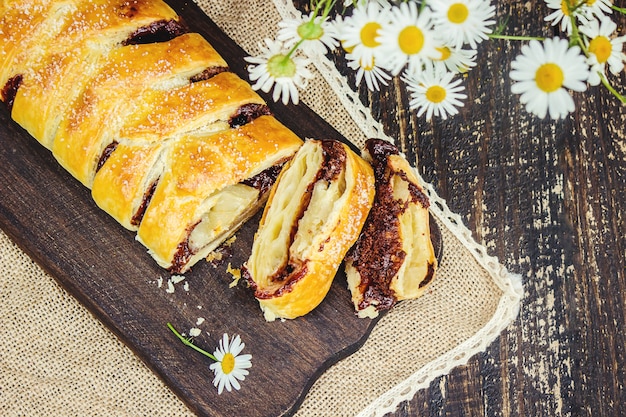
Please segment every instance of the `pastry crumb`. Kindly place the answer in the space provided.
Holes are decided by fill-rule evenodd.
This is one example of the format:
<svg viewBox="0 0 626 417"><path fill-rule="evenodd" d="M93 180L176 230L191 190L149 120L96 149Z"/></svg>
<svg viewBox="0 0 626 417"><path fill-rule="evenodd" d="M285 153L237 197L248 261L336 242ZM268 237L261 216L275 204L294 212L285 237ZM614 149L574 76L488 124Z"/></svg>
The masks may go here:
<svg viewBox="0 0 626 417"><path fill-rule="evenodd" d="M227 267L227 272L231 274L233 278L233 281L229 284L229 288L232 288L236 286L241 278L241 270L238 268L233 268L230 262Z"/></svg>

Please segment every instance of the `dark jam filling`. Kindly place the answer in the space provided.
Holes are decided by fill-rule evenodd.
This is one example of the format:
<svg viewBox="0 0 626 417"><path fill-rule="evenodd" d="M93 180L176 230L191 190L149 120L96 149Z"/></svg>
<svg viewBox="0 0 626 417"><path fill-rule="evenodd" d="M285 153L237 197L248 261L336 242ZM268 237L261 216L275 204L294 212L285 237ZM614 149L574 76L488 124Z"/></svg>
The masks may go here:
<svg viewBox="0 0 626 417"><path fill-rule="evenodd" d="M390 309L397 301L397 297L389 287L392 280L404 261L406 254L402 248L402 242L400 238L400 224L399 217L408 207L412 203L418 203L425 207L429 207L429 199L416 184L412 183L403 171L394 171L388 163L389 156L399 154L398 150L393 144L379 139L371 139L366 142L366 148L372 159L372 165L374 169L376 186L376 197L363 230L357 242L349 252L346 257L359 272L361 279L359 289L364 295L358 308L363 309L371 305L380 310ZM410 201L394 200L392 178L397 175L409 184ZM430 265L427 277L419 286L424 286L431 280L434 273L434 266Z"/></svg>
<svg viewBox="0 0 626 417"><path fill-rule="evenodd" d="M188 235L186 239L178 245L172 261L172 264L169 269L170 273L174 274L181 273L191 258L196 252L192 250L189 244L189 236L191 231L197 224L190 227Z"/></svg>
<svg viewBox="0 0 626 417"><path fill-rule="evenodd" d="M249 123L255 119L261 116L266 115L271 115L271 111L268 106L263 104L249 103L250 104L245 104L239 107L235 114L229 119L229 126L232 128L236 128L244 125Z"/></svg>
<svg viewBox="0 0 626 417"><path fill-rule="evenodd" d="M145 193L142 199L142 201L136 212L131 219L130 223L134 226L139 226L142 220L146 210L150 202L158 184L158 179L151 184L151 185Z"/></svg>
<svg viewBox="0 0 626 417"><path fill-rule="evenodd" d="M215 67L210 67L206 69L201 73L191 77L189 81L193 83L207 80L222 72L226 72L230 69L228 67L214 66Z"/></svg>
<svg viewBox="0 0 626 417"><path fill-rule="evenodd" d="M96 168L96 172L98 172L106 162L118 146L118 142L114 141L105 148L100 157L97 164Z"/></svg>
<svg viewBox="0 0 626 417"><path fill-rule="evenodd" d="M259 191L259 198L265 195L270 189L275 182L284 164L278 164L273 166L250 178L243 180L242 184L255 188Z"/></svg>
<svg viewBox="0 0 626 417"><path fill-rule="evenodd" d="M123 46L132 45L147 44L151 43L164 42L171 40L189 31L185 24L181 22L173 20L160 20L138 29L129 36L122 44Z"/></svg>
<svg viewBox="0 0 626 417"><path fill-rule="evenodd" d="M10 113L11 112L18 89L22 82L23 78L22 74L19 74L9 79L3 88L1 92L2 101L5 103Z"/></svg>

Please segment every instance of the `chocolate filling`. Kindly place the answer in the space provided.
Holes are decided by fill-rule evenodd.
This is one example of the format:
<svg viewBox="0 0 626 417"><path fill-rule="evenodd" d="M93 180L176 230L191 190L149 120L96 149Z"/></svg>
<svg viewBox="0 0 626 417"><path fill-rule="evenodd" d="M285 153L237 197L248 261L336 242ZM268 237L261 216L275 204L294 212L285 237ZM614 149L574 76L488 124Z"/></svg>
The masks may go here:
<svg viewBox="0 0 626 417"><path fill-rule="evenodd" d="M399 154L398 150L393 144L379 139L369 139L366 143L366 148L372 159L376 185L376 197L360 236L358 240L348 253L346 257L359 272L361 279L359 290L363 295L363 299L357 308L362 309L373 305L379 310L390 309L397 301L397 297L389 287L392 280L404 261L406 253L402 248L402 242L400 238L400 223L399 216L406 211L410 203L418 203L427 208L429 204L429 199L416 184L409 181L405 172L393 170L388 163L389 156ZM410 197L410 201L394 200L392 179L396 174L408 182ZM426 285L432 278L434 274L434 266L430 265L427 277L420 283L420 287Z"/></svg>
<svg viewBox="0 0 626 417"><path fill-rule="evenodd" d="M300 198L304 201L300 204L301 209L291 226L288 248L292 245L298 230L298 225L301 219L308 208L315 184L320 181L332 181L336 179L345 168L347 156L343 145L339 142L332 140L321 140L324 159L321 167L317 173L314 180L308 185L305 194ZM308 272L306 259L304 262L288 259L286 264L279 268L269 279L269 281L284 283L281 287L274 291L259 289L245 266L242 269L242 275L254 291L256 299L268 299L281 296L286 293L292 291L294 285L304 277Z"/></svg>
<svg viewBox="0 0 626 417"><path fill-rule="evenodd" d="M324 163L318 175L318 180L324 180L330 182L334 180L345 170L347 155L343 146L340 142L332 140L322 140L322 147L324 154Z"/></svg>
<svg viewBox="0 0 626 417"><path fill-rule="evenodd" d="M235 114L229 119L229 124L231 128L236 128L244 125L261 116L266 115L271 115L271 111L268 106L262 104L252 103L248 103L243 105L239 107Z"/></svg>
<svg viewBox="0 0 626 417"><path fill-rule="evenodd" d="M243 180L242 184L255 188L259 191L259 198L265 195L270 189L275 182L284 164L277 164L250 178Z"/></svg>
<svg viewBox="0 0 626 417"><path fill-rule="evenodd" d="M190 78L190 82L194 83L207 80L222 72L227 72L229 67L215 66L213 67L209 67L199 74L195 75Z"/></svg>
<svg viewBox="0 0 626 417"><path fill-rule="evenodd" d="M424 279L421 281L418 287L422 288L429 284L432 280L434 276L435 270L434 264L430 263L429 262L428 268L428 272Z"/></svg>
<svg viewBox="0 0 626 417"><path fill-rule="evenodd" d="M177 249L173 257L172 264L169 269L170 273L176 274L182 272L184 267L195 253L191 248L189 242L189 237L192 230L196 227L198 223L192 225L188 230L187 238L182 242L178 244Z"/></svg>
<svg viewBox="0 0 626 417"><path fill-rule="evenodd" d="M106 162L111 155L115 150L117 147L119 143L115 141L106 146L100 157L96 167L96 172L98 172Z"/></svg>
<svg viewBox="0 0 626 417"><path fill-rule="evenodd" d="M23 80L23 76L20 74L12 77L7 81L1 92L1 96L2 100L6 105L10 113L11 112L17 92L17 91Z"/></svg>
<svg viewBox="0 0 626 417"><path fill-rule="evenodd" d="M181 22L173 20L160 20L139 28L129 36L126 40L122 42L122 46L145 44L169 41L189 31L185 24ZM124 12L124 16L131 17L134 12L132 8Z"/></svg>
<svg viewBox="0 0 626 417"><path fill-rule="evenodd" d="M135 226L139 226L142 220L146 210L156 189L158 183L158 179L153 182L144 194L142 201L136 212L131 219L130 223Z"/></svg>

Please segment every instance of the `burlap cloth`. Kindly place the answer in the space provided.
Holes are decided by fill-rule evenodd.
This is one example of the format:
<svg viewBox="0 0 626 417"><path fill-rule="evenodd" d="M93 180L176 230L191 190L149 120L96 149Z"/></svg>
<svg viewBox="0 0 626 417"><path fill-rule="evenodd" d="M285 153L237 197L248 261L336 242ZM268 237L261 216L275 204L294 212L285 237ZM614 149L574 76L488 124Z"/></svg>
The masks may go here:
<svg viewBox="0 0 626 417"><path fill-rule="evenodd" d="M363 347L356 353L331 367L313 386L298 412L298 416L360 416L382 415L395 409L400 401L412 398L416 391L428 386L433 379L464 363L473 355L485 349L517 315L523 291L520 279L510 273L475 242L459 216L451 212L428 184L432 211L441 228L445 248L440 270L428 294L416 301L402 303L380 321ZM0 235L0 416L185 416L192 413L140 360L91 314L7 238L4 232ZM323 57L313 57L324 78L320 78L302 95L302 100L357 145L370 136L386 137L381 128L328 61ZM216 23L249 53L256 53L258 40L274 36L279 18L297 13L288 0L263 1L205 0L198 3Z"/></svg>

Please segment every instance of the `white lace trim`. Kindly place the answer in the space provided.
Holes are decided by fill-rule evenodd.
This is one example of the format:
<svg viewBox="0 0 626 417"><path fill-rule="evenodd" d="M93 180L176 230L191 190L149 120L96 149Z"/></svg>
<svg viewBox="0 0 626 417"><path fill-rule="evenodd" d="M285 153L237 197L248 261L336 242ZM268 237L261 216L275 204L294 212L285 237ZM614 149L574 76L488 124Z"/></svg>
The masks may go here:
<svg viewBox="0 0 626 417"><path fill-rule="evenodd" d="M488 255L486 248L476 242L460 216L449 209L445 200L438 196L432 185L425 182L418 171L414 168L415 173L425 185L425 190L431 201L431 213L446 226L463 245L467 247L481 266L488 271L494 282L503 292L497 308L491 320L481 329L467 340L424 366L409 377L380 396L358 414L358 417L381 417L396 410L399 403L412 399L418 390L427 388L434 379L448 373L455 367L465 364L472 356L485 350L518 315L524 292L521 276L509 272L496 257ZM332 62L323 55L309 56L317 69L334 92L351 117L366 137L377 137L394 142L384 131L382 124L375 120L368 108L363 105L357 93L349 87L347 80L338 71ZM291 0L273 0L282 19L299 17L301 13L294 6Z"/></svg>

